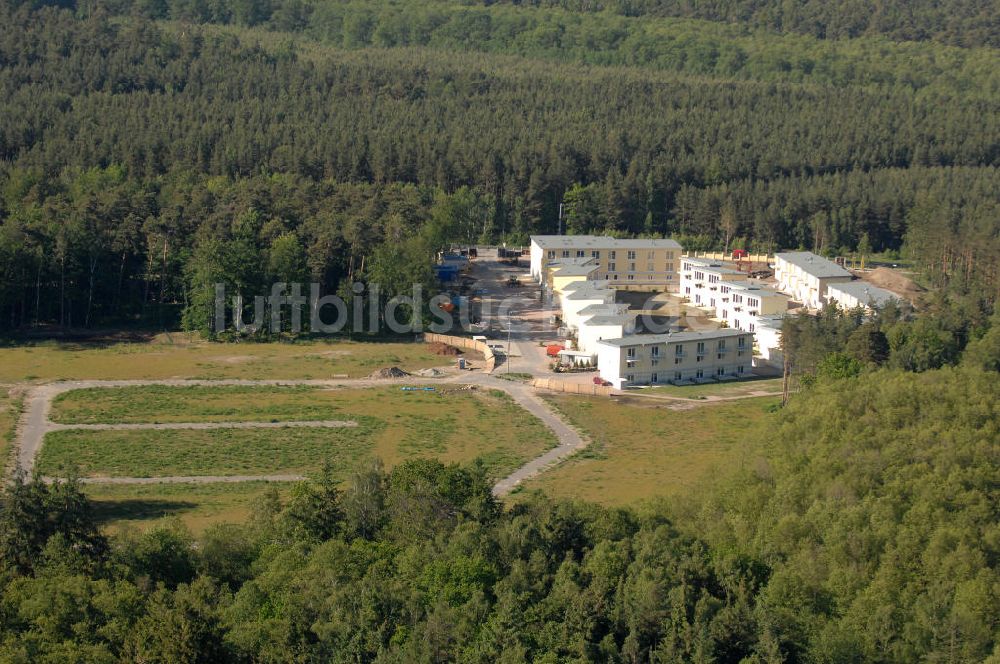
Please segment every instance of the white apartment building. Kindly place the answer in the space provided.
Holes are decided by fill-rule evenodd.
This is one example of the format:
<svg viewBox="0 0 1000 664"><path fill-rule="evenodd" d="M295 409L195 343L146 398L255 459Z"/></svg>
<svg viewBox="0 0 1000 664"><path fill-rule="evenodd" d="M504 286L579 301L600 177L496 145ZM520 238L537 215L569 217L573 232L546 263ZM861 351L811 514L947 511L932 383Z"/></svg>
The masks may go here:
<svg viewBox="0 0 1000 664"><path fill-rule="evenodd" d="M563 324L567 327L573 330L578 330L582 322L588 318L601 315L601 316L608 315L618 316L626 314L629 309L629 305L622 303L595 303L584 307L574 312L572 316L563 318Z"/></svg>
<svg viewBox="0 0 1000 664"><path fill-rule="evenodd" d="M564 292L560 298L561 316L564 325L571 328L579 328L578 312L583 309L592 305L610 305L615 303L615 291L609 289L584 286L572 291Z"/></svg>
<svg viewBox="0 0 1000 664"><path fill-rule="evenodd" d="M766 286L752 281L742 282L720 282L715 315L716 320L725 322L728 326L736 329L754 332L761 318L772 316L783 317L788 309L789 296Z"/></svg>
<svg viewBox="0 0 1000 664"><path fill-rule="evenodd" d="M733 329L719 329L705 332L680 332L668 334L627 336L617 339L608 339L597 342L598 367L601 377L619 389L632 385L655 384L685 384L718 380L729 380L750 376L752 368L753 334Z"/></svg>
<svg viewBox="0 0 1000 664"><path fill-rule="evenodd" d="M849 310L859 308L870 310L876 307L881 307L893 300L898 300L897 296L891 292L860 280L843 283L830 284L827 289L828 302L835 303L840 309Z"/></svg>
<svg viewBox="0 0 1000 664"><path fill-rule="evenodd" d="M771 315L759 317L755 323L754 336L754 367L766 367L770 369L781 369L783 365L783 353L781 345L781 338L784 316Z"/></svg>
<svg viewBox="0 0 1000 664"><path fill-rule="evenodd" d="M598 342L626 337L635 333L635 314L626 311L621 313L600 313L583 317L577 331L577 344L580 350L597 357L599 349Z"/></svg>
<svg viewBox="0 0 1000 664"><path fill-rule="evenodd" d="M779 289L809 308L820 309L827 302L827 290L831 284L850 282L853 278L850 272L835 263L810 252L785 252L775 254L775 275Z"/></svg>
<svg viewBox="0 0 1000 664"><path fill-rule="evenodd" d="M537 235L531 237L530 250L530 270L532 277L542 284L547 284L546 270L553 261L568 259L592 259L598 268L591 278L608 281L615 289L663 291L676 289L678 268L682 249L677 241L666 239L621 239L604 236L576 235Z"/></svg>
<svg viewBox="0 0 1000 664"><path fill-rule="evenodd" d="M721 294L720 289L723 282L733 282L748 279L746 274L723 266L721 262L705 259L685 257L681 262L680 287L680 294L695 306L715 309L721 304Z"/></svg>

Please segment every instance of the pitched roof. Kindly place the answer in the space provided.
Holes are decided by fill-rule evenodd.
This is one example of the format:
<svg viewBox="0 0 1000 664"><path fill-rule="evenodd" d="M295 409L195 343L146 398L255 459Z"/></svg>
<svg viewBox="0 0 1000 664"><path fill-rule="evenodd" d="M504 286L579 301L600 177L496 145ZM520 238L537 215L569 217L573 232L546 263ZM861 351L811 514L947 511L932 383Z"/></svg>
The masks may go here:
<svg viewBox="0 0 1000 664"><path fill-rule="evenodd" d="M803 271L812 276L819 278L842 277L852 277L851 273L842 267L827 259L821 257L811 252L784 252L775 254L775 260L780 259L799 268Z"/></svg>
<svg viewBox="0 0 1000 664"><path fill-rule="evenodd" d="M599 268L596 264L589 264L581 265L566 265L556 268L554 272L554 276L562 277L585 276L590 274Z"/></svg>
<svg viewBox="0 0 1000 664"><path fill-rule="evenodd" d="M900 299L895 294L887 290L859 280L857 281L828 285L828 293L836 299L836 293L841 293L856 299L863 304L880 306L894 299Z"/></svg>
<svg viewBox="0 0 1000 664"><path fill-rule="evenodd" d="M681 245L673 239L644 239L640 238L626 239L615 238L608 236L578 235L532 235L531 242L544 249L592 249L597 250L659 248L681 250Z"/></svg>
<svg viewBox="0 0 1000 664"><path fill-rule="evenodd" d="M615 347L621 347L637 345L648 345L674 342L707 341L744 335L752 335L752 333L732 328L721 328L716 330L704 331L690 331L661 334L649 334L631 335L617 339L603 340L597 343Z"/></svg>
<svg viewBox="0 0 1000 664"><path fill-rule="evenodd" d="M576 290L564 293L563 298L571 300L600 300L610 295L614 297L614 291L606 288L581 288Z"/></svg>

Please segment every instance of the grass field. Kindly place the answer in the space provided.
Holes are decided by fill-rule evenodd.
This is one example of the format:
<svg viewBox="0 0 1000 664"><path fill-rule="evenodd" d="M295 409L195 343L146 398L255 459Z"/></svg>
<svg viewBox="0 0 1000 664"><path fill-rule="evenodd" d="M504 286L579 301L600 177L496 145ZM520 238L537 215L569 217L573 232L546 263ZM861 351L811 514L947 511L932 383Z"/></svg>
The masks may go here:
<svg viewBox="0 0 1000 664"><path fill-rule="evenodd" d="M680 494L705 478L716 466L739 461L739 444L749 430L775 416L768 411L779 401L774 398L755 398L678 410L637 400L618 402L607 398L589 397L553 396L547 399L576 426L592 438L592 445L563 464L526 483L523 490L540 489L552 496L578 498L615 506L634 504L653 498Z"/></svg>
<svg viewBox="0 0 1000 664"><path fill-rule="evenodd" d="M157 387L107 388L66 393L54 409L61 421L100 423L123 421L174 421L330 419L358 421L358 428L326 429L58 431L48 434L38 461L39 467L45 474L59 474L74 466L82 476L138 476L309 473L330 460L345 479L361 459L377 454L389 467L408 458L431 457L444 461L469 462L479 457L497 478L557 443L543 423L525 413L503 391L471 390L449 385L432 392L405 392L397 386L362 389L278 388L271 387L169 388Z"/></svg>
<svg viewBox="0 0 1000 664"><path fill-rule="evenodd" d="M21 405L21 399L12 395L8 387L0 387L0 475L5 471L10 459L15 428Z"/></svg>
<svg viewBox="0 0 1000 664"><path fill-rule="evenodd" d="M145 528L164 519L177 519L194 532L199 532L214 524L226 522L235 523L245 522L249 516L253 500L270 487L278 488L279 494L286 495L291 485L287 483L244 482L234 483L128 485L87 484L83 489L91 499L98 522L110 532L126 527Z"/></svg>
<svg viewBox="0 0 1000 664"><path fill-rule="evenodd" d="M645 388L639 391L644 393L695 399L699 399L710 396L730 397L747 395L759 392L776 393L782 392L782 378L756 378L756 379L698 385L680 386L667 385Z"/></svg>
<svg viewBox="0 0 1000 664"><path fill-rule="evenodd" d="M140 386L125 388L99 388L75 390L61 394L54 400L50 417L52 421L66 424L231 421L313 420L337 419L343 405L334 400L335 392L308 387L257 387L235 386L203 387Z"/></svg>
<svg viewBox="0 0 1000 664"><path fill-rule="evenodd" d="M154 341L141 343L86 344L82 343L48 342L0 348L0 382L106 379L111 380L173 378L226 379L324 379L339 375L363 377L380 368L395 365L407 370L412 370L449 364L450 360L428 352L425 345L417 343L395 343L332 341L284 343L219 343L189 342L184 335L162 335Z"/></svg>

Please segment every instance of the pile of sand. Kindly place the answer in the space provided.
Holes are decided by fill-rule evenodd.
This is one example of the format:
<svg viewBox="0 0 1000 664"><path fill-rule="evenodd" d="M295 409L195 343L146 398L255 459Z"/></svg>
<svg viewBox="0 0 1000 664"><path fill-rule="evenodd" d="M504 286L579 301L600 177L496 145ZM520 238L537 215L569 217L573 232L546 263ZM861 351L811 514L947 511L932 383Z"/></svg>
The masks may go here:
<svg viewBox="0 0 1000 664"><path fill-rule="evenodd" d="M367 377L370 379L390 379L406 377L412 375L395 366L394 366L392 367L383 368L374 372Z"/></svg>
<svg viewBox="0 0 1000 664"><path fill-rule="evenodd" d="M879 287L890 291L912 302L918 300L925 290L913 281L903 275L899 271L884 267L879 267L869 272L859 274L863 279Z"/></svg>
<svg viewBox="0 0 1000 664"><path fill-rule="evenodd" d="M436 355L447 356L456 356L461 354L461 350L455 347L439 342L435 342L427 344L428 350Z"/></svg>

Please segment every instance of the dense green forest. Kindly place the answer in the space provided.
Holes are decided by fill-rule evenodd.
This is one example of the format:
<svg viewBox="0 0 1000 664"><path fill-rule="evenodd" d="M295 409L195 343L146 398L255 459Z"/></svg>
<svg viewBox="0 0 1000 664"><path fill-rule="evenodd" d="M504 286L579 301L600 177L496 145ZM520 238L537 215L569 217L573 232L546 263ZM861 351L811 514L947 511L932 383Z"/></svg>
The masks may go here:
<svg viewBox="0 0 1000 664"><path fill-rule="evenodd" d="M682 500L625 511L525 495L506 509L493 498L483 469L424 461L360 468L346 488L322 476L260 501L250 522L216 527L196 538L177 525L108 536L77 484L19 478L0 492L0 660L18 662L892 662L980 662L1000 659L1000 506L1000 405L1000 273L1000 12L991 1L539 0L532 2L233 0L2 0L0 9L0 325L4 334L63 328L207 326L213 283L225 282L233 293L262 294L273 281L310 281L342 294L355 282L382 284L385 297L431 281L430 256L451 241L524 242L531 233L554 232L561 203L569 231L676 237L690 248L810 249L830 255L866 250L912 261L932 290L916 312L892 305L870 317L833 310L786 321L783 343L802 388L762 431L747 432L740 461Z"/></svg>
<svg viewBox="0 0 1000 664"><path fill-rule="evenodd" d="M1000 656L1000 604L997 434L1000 426L1000 380L976 367L911 374L883 370L853 378L824 378L793 399L764 432L748 432L744 458L681 503L638 512L530 497L505 510L496 503L480 470L416 460L385 473L377 464L361 468L342 492L322 478L298 486L284 502L272 495L261 498L249 523L215 527L196 539L177 526L105 537L96 528L91 507L74 484L16 483L3 493L0 525L0 659L17 662L586 662L982 662Z"/></svg>
<svg viewBox="0 0 1000 664"><path fill-rule="evenodd" d="M331 293L351 280L370 281L382 245L416 256L446 240L524 241L532 232L553 232L559 203L565 203L569 228L575 232L673 235L696 249L723 245L723 236L763 250L800 246L838 254L866 245L877 251L909 252L935 282L996 297L1000 59L995 51L937 45L767 36L706 22L657 19L648 27L677 33L651 39L656 48L675 43L677 56L633 59L629 40L606 43L615 66L592 66L596 32L607 27L604 15L504 7L454 9L443 5L320 3L294 32L275 32L284 6L268 6L268 30L146 21L133 13L198 20L167 4L151 14L148 8L98 4L86 11L4 5L0 55L1 258L0 327L20 329L46 323L83 328L131 321L161 327L204 318L190 307L216 277L243 291L278 277L306 276ZM538 50L517 32L498 28L506 21L574 20L581 44ZM392 38L372 23L369 36L352 42L348 28L372 13L411 28L430 15L431 39ZM483 12L497 38L459 43L446 37L448 21L463 21L464 12ZM743 49L738 68L719 68L719 49L728 43ZM251 249L242 268L225 255ZM252 23L229 11L220 22ZM694 57L707 42L712 62ZM426 277L415 265L407 274Z"/></svg>

